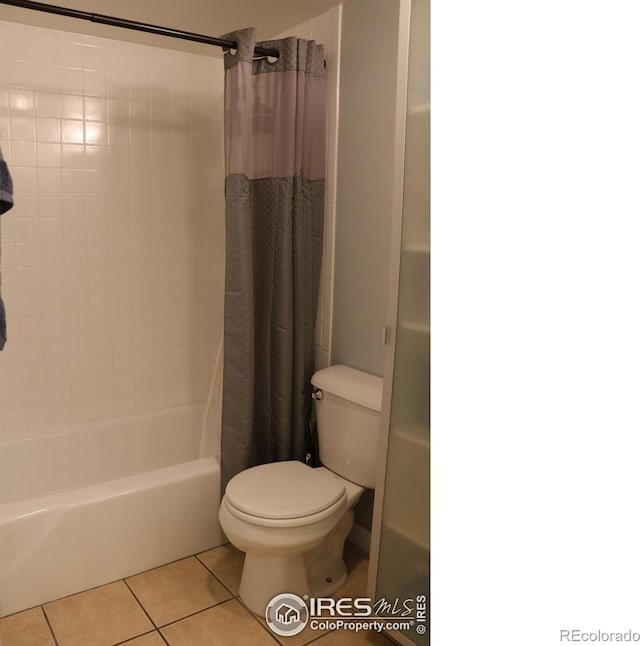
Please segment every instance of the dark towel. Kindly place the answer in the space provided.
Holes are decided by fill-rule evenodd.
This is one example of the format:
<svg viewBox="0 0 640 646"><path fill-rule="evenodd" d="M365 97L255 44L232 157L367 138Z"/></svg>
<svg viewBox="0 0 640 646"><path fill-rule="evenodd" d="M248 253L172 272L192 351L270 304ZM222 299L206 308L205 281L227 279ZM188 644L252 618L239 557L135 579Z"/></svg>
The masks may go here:
<svg viewBox="0 0 640 646"><path fill-rule="evenodd" d="M13 205L13 186L11 176L8 168L0 150L0 215L9 210ZM6 329L6 318L4 305L0 293L0 350L3 349L7 338Z"/></svg>

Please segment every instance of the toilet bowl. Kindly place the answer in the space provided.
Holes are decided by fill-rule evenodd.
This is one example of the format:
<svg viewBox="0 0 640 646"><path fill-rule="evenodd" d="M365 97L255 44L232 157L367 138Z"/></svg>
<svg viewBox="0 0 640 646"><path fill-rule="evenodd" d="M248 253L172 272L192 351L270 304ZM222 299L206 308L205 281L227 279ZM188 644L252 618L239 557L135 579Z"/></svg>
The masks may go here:
<svg viewBox="0 0 640 646"><path fill-rule="evenodd" d="M318 435L333 419L342 426L339 432L325 432L325 450L320 440L320 457L325 466L313 468L297 461L286 461L260 465L243 471L230 480L220 506L219 519L226 536L233 545L246 553L239 593L244 604L254 613L264 617L267 605L274 596L283 593L321 597L330 596L344 584L347 573L343 558L344 543L353 525L353 508L367 486L373 487L376 453L370 450L371 443L378 441L378 419L367 406L345 398L344 381L358 384L357 392L362 394L363 384L375 388L373 401L380 411L382 392L382 379L342 366L335 366L315 373L312 384L322 383L324 392L317 391ZM329 392L335 382L339 395ZM355 450L358 454L351 459L347 454ZM348 478L354 473L360 483Z"/></svg>
<svg viewBox="0 0 640 646"><path fill-rule="evenodd" d="M353 507L365 489L339 477L322 467L315 469L295 460L257 466L242 472L229 483L221 504L219 515L220 521L230 542L246 554L239 593L244 603L256 614L264 615L267 604L277 594L289 592L300 595L328 596L342 586L347 575L342 558L343 544L353 524Z"/></svg>

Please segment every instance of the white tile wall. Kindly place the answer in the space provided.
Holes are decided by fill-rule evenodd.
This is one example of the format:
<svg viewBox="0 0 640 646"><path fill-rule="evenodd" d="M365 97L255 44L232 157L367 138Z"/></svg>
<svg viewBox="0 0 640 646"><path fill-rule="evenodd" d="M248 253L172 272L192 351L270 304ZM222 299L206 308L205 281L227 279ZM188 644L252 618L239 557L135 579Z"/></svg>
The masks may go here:
<svg viewBox="0 0 640 646"><path fill-rule="evenodd" d="M0 144L14 176L16 207L2 218L2 290L8 312L9 342L0 356L0 437L30 435L58 426L171 406L205 399L221 329L224 274L224 217L222 135L223 68L220 59L0 21Z"/></svg>
<svg viewBox="0 0 640 646"><path fill-rule="evenodd" d="M205 400L223 319L224 257L224 174L222 126L223 74L221 59L0 21L0 144L14 176L16 206L2 220L2 289L9 316L9 342L0 356L0 437L31 435L57 426ZM316 367L330 364L341 6L285 32L324 43L327 62L327 190L324 252L316 330Z"/></svg>

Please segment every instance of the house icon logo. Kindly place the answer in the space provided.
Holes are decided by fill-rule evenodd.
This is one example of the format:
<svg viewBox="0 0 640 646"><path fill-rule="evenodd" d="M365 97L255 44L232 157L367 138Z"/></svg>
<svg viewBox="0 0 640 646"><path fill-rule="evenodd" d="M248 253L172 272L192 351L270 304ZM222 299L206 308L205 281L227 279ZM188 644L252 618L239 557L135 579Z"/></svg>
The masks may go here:
<svg viewBox="0 0 640 646"><path fill-rule="evenodd" d="M292 636L301 632L305 627L309 618L309 612L303 599L296 595L291 593L284 593L276 596L268 603L265 614L266 623L275 634L282 636Z"/></svg>
<svg viewBox="0 0 640 646"><path fill-rule="evenodd" d="M281 622L286 625L288 625L294 622L300 622L300 611L297 609L285 603L281 604L276 611L276 618Z"/></svg>

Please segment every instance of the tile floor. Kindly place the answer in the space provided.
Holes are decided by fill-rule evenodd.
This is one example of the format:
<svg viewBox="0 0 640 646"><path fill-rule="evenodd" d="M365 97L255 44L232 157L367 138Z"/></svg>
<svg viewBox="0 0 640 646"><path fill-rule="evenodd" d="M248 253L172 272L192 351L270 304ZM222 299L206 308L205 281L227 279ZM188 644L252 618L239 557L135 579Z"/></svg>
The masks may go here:
<svg viewBox="0 0 640 646"><path fill-rule="evenodd" d="M360 633L337 631L324 633L307 628L296 636L286 638L273 635L264 620L254 615L243 606L237 595L244 555L228 543L203 553L177 561L143 573L12 615L0 620L0 637L2 646L165 646L300 646L313 642L314 646L389 646L393 643L383 635L374 632ZM345 559L349 573L348 581L336 596L366 596L367 554L348 543L345 548Z"/></svg>

